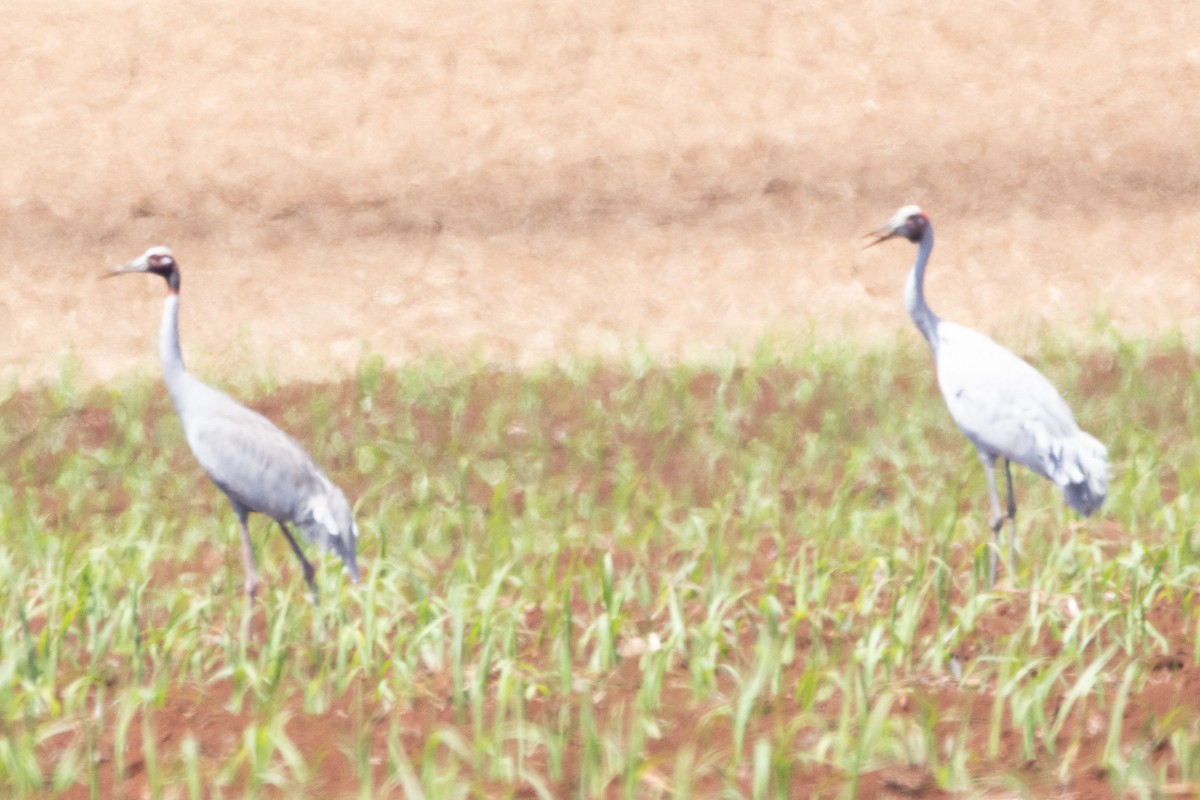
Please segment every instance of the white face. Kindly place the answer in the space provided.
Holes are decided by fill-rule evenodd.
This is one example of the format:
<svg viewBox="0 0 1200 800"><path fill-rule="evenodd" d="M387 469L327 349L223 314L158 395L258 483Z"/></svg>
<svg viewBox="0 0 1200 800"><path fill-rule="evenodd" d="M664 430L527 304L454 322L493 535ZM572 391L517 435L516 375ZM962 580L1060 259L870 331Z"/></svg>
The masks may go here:
<svg viewBox="0 0 1200 800"><path fill-rule="evenodd" d="M923 213L921 209L918 205L907 205L900 208L889 221L888 225L894 228L901 226L907 221L909 217Z"/></svg>
<svg viewBox="0 0 1200 800"><path fill-rule="evenodd" d="M149 264L153 259L173 261L173 253L167 246L154 246L145 251L139 260L145 261Z"/></svg>
<svg viewBox="0 0 1200 800"><path fill-rule="evenodd" d="M158 246L147 250L134 264L146 271L152 271L162 274L175 268L176 264L172 253L168 247Z"/></svg>
<svg viewBox="0 0 1200 800"><path fill-rule="evenodd" d="M177 265L170 249L163 246L157 246L148 249L135 260L115 268L111 274L146 273L152 273L167 277L172 273L177 272Z"/></svg>

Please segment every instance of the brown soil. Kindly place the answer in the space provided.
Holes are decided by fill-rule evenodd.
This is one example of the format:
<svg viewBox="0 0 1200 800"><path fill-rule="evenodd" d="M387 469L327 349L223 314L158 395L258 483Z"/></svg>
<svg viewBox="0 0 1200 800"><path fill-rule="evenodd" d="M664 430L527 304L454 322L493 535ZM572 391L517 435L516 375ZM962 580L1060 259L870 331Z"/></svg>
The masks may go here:
<svg viewBox="0 0 1200 800"><path fill-rule="evenodd" d="M1005 715L996 758L987 757L996 687L956 683L946 675L913 672L892 683L892 718L917 721L935 714L934 732L946 743L965 733L977 787L986 797L1109 798L1118 796L1101 765L1118 688L1109 681L1091 692L1082 712L1071 713L1054 744L1037 740L1033 757L1022 756L1021 732ZM362 746L371 756L374 787L386 786L389 739L396 732L411 761L418 763L432 731L455 730L470 742L472 725L456 710L450 676L444 672L416 676L412 693L397 706L381 701L370 685L356 682L323 713L307 713L298 694L283 701L291 715L285 732L307 762L306 797L348 798L361 795L354 748ZM101 797L148 797L143 731L154 731L156 753L173 753L186 735L197 741L200 773L207 780L239 750L241 734L255 719L253 698L239 694L227 683L174 686L161 707L151 710L149 726L131 725L122 774L118 776L112 719L101 720L97 773ZM735 748L728 717L720 713L738 689L733 679L718 672L712 700L696 702L687 663L677 663L666 672L656 720L663 735L647 740L638 796L660 796L670 785L678 751L689 746L710 761L693 775L696 797L718 797L729 780L724 768ZM1172 654L1146 657L1153 677L1129 696L1123 722L1123 757L1136 747L1167 760L1167 737L1200 713L1200 667L1195 666L1190 638L1195 624L1165 602L1153 609L1149 620L1166 639ZM577 720L581 703L592 703L591 711L602 730L620 724L636 701L643 677L631 639L620 644L627 656L612 669L592 676L584 696L551 702L531 697L526 710L527 722L552 728L565 712ZM928 766L896 764L860 775L853 797L937 799L953 796L939 787ZM843 698L837 694L807 710L794 696L764 706L751 720L745 740L778 739L798 721L814 714L836 719ZM1017 595L982 616L963 647L962 658L969 662L973 645L1010 634L1028 610L1028 599ZM849 778L830 767L795 769L787 779L787 797L803 798L843 797ZM804 650L818 638L826 649L853 645L835 631L812 629L797 642L797 661L781 670L782 685L799 685L805 670ZM537 634L539 610L533 610L523 640L522 663L546 664L556 657ZM578 752L566 752L562 777L548 786L557 798L578 793ZM536 797L533 786L498 784L476 786L477 796ZM47 738L41 748L44 770L51 767L76 730ZM1168 792L1194 797L1195 784L1177 781L1177 765L1162 766ZM1046 714L1055 714L1075 676L1070 673L1051 697ZM751 604L763 595L762 572L745 576ZM262 641L269 626L261 608L250 625L252 636ZM1058 644L1048 633L1036 648L1039 655L1056 658ZM689 623L705 616L704 602L696 600L682 610ZM572 612L581 620L593 619L602 609L581 603ZM918 625L917 636L928 637L938 624L930 613ZM783 740L798 750L812 744L808 731ZM247 784L245 767L227 778L233 792ZM78 783L60 797L85 799L88 787ZM547 775L535 752L527 765L532 775ZM622 786L615 782L599 796L622 798ZM747 629L744 651L754 652L754 632ZM1112 662L1111 671L1120 675L1128 662ZM748 796L749 774L737 781ZM494 701L487 700L485 718L494 714ZM1019 795L1004 789L1020 785ZM403 796L398 791L375 796ZM285 796L268 790L263 796Z"/></svg>
<svg viewBox="0 0 1200 800"><path fill-rule="evenodd" d="M324 4L300 0L249 8L237 3L134 4L113 0L87 4L17 0L0 19L0 105L5 123L0 134L0 379L36 380L57 374L63 353L74 352L91 379L152 368L160 287L143 277L95 284L94 277L152 244L171 244L185 269L184 340L192 365L207 374L269 370L283 377L346 374L365 350L399 362L423 353L470 353L501 362L529 363L579 353L619 356L641 346L664 357L697 357L782 332L881 340L907 328L899 293L912 250L901 244L862 253L859 237L908 201L927 206L940 232L928 293L938 311L1020 345L1044 329L1083 338L1100 312L1131 336L1190 326L1200 308L1200 294L1188 288L1200 226L1200 103L1200 10L1186 3L1129 10L1091 0L1004 4L968 11L953 3L862 2L789 7L773 3L692 3L670 8L621 1L596 5L538 0L488 9L462 2Z"/></svg>
<svg viewBox="0 0 1200 800"><path fill-rule="evenodd" d="M1120 679L1131 657L1140 660L1151 676L1130 693L1121 726L1120 755L1146 754L1171 789L1191 797L1196 787L1184 779L1170 737L1200 713L1200 669L1194 657L1195 616L1186 597L1163 591L1145 619L1163 641L1140 654L1116 656L1105 670L1110 675L1067 715L1055 742L1038 739L1026 756L1021 732L1008 710L1002 712L994 754L990 743L999 686L975 678L957 682L944 670L902 669L883 687L893 695L892 717L920 728L928 718L939 742L961 741L972 755L968 767L981 797L1120 797L1102 766ZM200 772L208 780L237 753L244 730L257 721L262 704L288 711L287 735L307 760L309 796L335 798L360 796L358 747L372 760L374 787L384 786L392 735L417 764L434 730L450 729L471 742L471 722L456 709L446 671L414 674L412 690L393 704L382 699L370 681L354 683L322 713L307 712L297 690L267 699L241 697L230 681L174 684L145 726L135 720L123 760L114 749L115 704L94 721L99 756L95 766L100 796L149 796L144 731L152 731L160 758L177 752L185 736L196 740ZM714 671L715 691L708 699L696 696L689 664L681 657L668 668L656 717L662 736L648 740L637 796L668 796L677 756L683 747L696 751L695 797L718 797L729 782L734 743L727 710L739 687L724 670ZM602 730L622 724L641 689L640 637L662 625L648 606L625 621L615 668L585 673L591 691L530 697L524 719L549 728L580 715L585 702ZM614 449L631 453L652 492L659 482L674 495L708 504L714 496L728 497L736 475L710 460L696 441L666 431L654 437L636 423L614 424ZM444 405L411 408L415 448L443 452L457 439L483 440L491 400L514 396L524 378L517 371L481 370L472 374L465 410ZM551 441L556 430L580 425L591 409L644 382L663 380L657 371L631 382L615 370L602 370L576 392L547 384L524 433L531 442ZM836 719L843 699L836 693L807 707L798 689L783 692L754 713L745 741L768 740L799 751L814 744L813 718ZM819 430L821 398L797 399L796 384L811 378L778 368L760 378L757 403L750 403L739 426L746 443L761 439L780 417L801 421L799 430ZM760 609L769 595L787 611L797 604L791 585L778 583L777 562L792 563L811 543L764 529L739 580L743 609ZM966 671L1024 626L1032 597L1017 589L988 606L954 648ZM899 762L861 774L854 796L865 798L947 798L928 764ZM860 635L814 616L795 625L795 662L782 667L781 686L800 687L812 649L847 653ZM226 569L239 575L236 549L228 538L203 547L185 561L156 564L150 589ZM545 480L571 483L590 496L603 498L615 464L597 464L592 455L563 453L547 460ZM291 384L257 406L276 419L310 406L314 396L337 398L339 408L354 407L355 381L328 384ZM88 443L106 447L117 434L110 413L86 406L55 421L68 451ZM785 778L787 795L796 798L843 796L849 777L829 766L796 766ZM544 633L545 606L531 605L518 635L519 662L547 672L557 655ZM754 657L759 612L735 613L739 644L721 659L743 674ZM632 552L588 546L562 550L554 570L598 563L607 552L618 574L632 567ZM715 416L722 385L713 371L698 371L687 391L703 418ZM528 764L558 798L579 794L578 751L564 756L564 773L551 780L545 763ZM1089 521L1089 536L1115 556L1128 546L1130 535L1116 520ZM647 572L675 573L688 552L654 549L636 556ZM72 727L43 740L40 765L47 772L81 732ZM1159 357L1151 372L1173 377L1194 368L1195 356L1179 351ZM275 580L298 586L302 578L276 536L272 570ZM1032 657L1061 658L1062 631L1047 624L1032 649ZM914 633L925 641L945 625L941 603L929 602ZM1045 713L1053 719L1079 675L1072 665L1047 698ZM537 797L532 785L475 785L475 796ZM683 594L679 610L688 625L699 624L709 612L705 598ZM260 604L249 626L248 648L255 650L268 638L269 612ZM7 418L38 413L36 391L0 403ZM833 472L786 490L811 498L844 481ZM603 612L601 601L574 597L571 610L581 629ZM401 414L394 385L373 394L374 407L385 420ZM899 483L893 467L881 462L882 479L854 486L856 491L888 492ZM855 603L862 587L838 577L829 594L834 604ZM954 574L968 573L973 553L965 546L951 549L948 563ZM492 489L476 480L464 486L469 503L493 503ZM288 663L306 663L329 655L300 643L289 652ZM357 497L353 465L332 463L331 473ZM160 396L144 419L152 427L172 412ZM107 678L114 684L132 681L129 661L118 661ZM948 430L933 446L962 455L957 435ZM1039 607L1055 605L1068 617L1072 597L1037 597ZM0 479L20 455L20 442L0 456ZM248 784L248 769L226 776L235 795ZM953 588L945 606L957 610L971 599ZM227 511L214 488L196 501ZM58 513L55 495L46 495L44 513L52 521ZM82 780L62 796L85 798L89 789ZM162 609L149 607L143 625L152 630ZM1187 415L1182 410L1162 426L1177 431ZM734 780L748 797L751 775L738 773ZM905 534L904 549L920 550L915 531ZM1097 654L1109 645L1103 630L1092 647ZM908 378L900 377L880 390L894 393ZM121 508L95 507L87 513L118 514ZM887 609L893 588L879 597L878 609ZM600 796L626 796L615 783ZM1103 363L1095 362L1092 373L1107 381ZM517 488L508 500L518 509L522 501ZM489 692L485 719L497 710ZM180 469L195 469L180 450ZM84 653L61 663L87 663ZM979 513L979 498L963 513ZM431 569L453 569L449 559ZM376 797L401 796L378 789Z"/></svg>
<svg viewBox="0 0 1200 800"><path fill-rule="evenodd" d="M187 355L199 372L228 383L258 372L311 379L350 372L363 352L379 352L394 363L431 353L477 354L491 361L527 364L579 353L618 356L641 346L662 357L697 357L773 335L854 336L866 342L914 336L899 299L911 248L900 243L862 253L860 237L908 201L924 204L939 227L928 295L939 312L1021 346L1043 330L1083 339L1103 313L1126 335L1151 335L1176 326L1191 334L1200 303L1191 285L1200 230L1200 4L1152 4L1136 9L1090 0L1001 4L964 11L957 3L605 3L535 0L507 4L288 0L263 7L225 1L166 4L14 0L0 17L0 144L0 380L36 381L57 375L64 353L74 353L91 381L153 368L160 286L138 276L99 284L94 278L152 244L170 244L184 266L183 333ZM205 758L226 755L245 715L221 711L223 698L180 692L165 702L154 730L191 729ZM353 774L340 749L374 712L351 708L353 694L316 726L299 713L289 731L308 751L333 753L321 773L336 797ZM1189 657L1163 661L1156 681L1130 703L1128 728L1144 727L1157 709L1194 708L1200 674ZM987 727L986 694L914 683L900 714L930 703ZM863 777L860 796L941 797L928 774L889 770ZM444 688L431 683L404 723L411 735L447 719ZM1164 610L1155 624L1180 653L1190 653L1191 623ZM1062 794L1049 759L1021 766L1037 794ZM703 709L679 708L663 727L705 737ZM1106 796L1104 774L1081 772L1065 796ZM836 791L840 776L805 776L794 795ZM1094 764L1105 735L1086 738L1076 764ZM666 465L667 480L695 482L686 464ZM980 637L1005 630L1000 613L980 624ZM84 420L83 439L110 425L100 417ZM386 725L375 725L371 748L386 748ZM610 698L631 693L617 670ZM135 767L124 796L141 796ZM665 752L681 744L676 735L654 744Z"/></svg>

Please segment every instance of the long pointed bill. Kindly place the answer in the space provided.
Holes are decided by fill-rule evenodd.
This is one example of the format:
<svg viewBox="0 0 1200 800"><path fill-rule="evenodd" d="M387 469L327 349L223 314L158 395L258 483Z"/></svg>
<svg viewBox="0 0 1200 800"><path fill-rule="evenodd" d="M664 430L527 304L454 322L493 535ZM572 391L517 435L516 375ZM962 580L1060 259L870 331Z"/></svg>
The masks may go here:
<svg viewBox="0 0 1200 800"><path fill-rule="evenodd" d="M864 238L871 237L875 238L862 248L866 249L888 240L898 235L897 229L890 224L864 235Z"/></svg>
<svg viewBox="0 0 1200 800"><path fill-rule="evenodd" d="M135 273L145 273L149 271L148 265L144 258L140 258L133 261L115 267L110 271L100 276L100 279L110 278L119 275Z"/></svg>

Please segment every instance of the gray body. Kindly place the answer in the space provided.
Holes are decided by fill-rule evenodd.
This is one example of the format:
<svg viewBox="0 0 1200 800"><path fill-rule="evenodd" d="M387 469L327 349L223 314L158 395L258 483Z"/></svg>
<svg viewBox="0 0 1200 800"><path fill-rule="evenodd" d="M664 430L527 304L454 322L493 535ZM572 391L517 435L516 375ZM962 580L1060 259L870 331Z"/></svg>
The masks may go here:
<svg viewBox="0 0 1200 800"><path fill-rule="evenodd" d="M1049 381L1032 366L981 333L940 319L936 327L938 384L953 419L976 448L988 469L1001 457L1024 466L1059 486L1067 504L1086 517L1098 509L1106 496L1108 477L1106 450L1100 442L1078 427L1069 407Z"/></svg>
<svg viewBox="0 0 1200 800"><path fill-rule="evenodd" d="M924 274L934 242L933 227L920 207L902 207L878 233L875 243L900 235L918 244L918 254L905 284L905 304L910 317L929 344L935 361L939 389L955 422L975 447L985 470L992 512L990 524L997 541L990 558L989 579L995 581L999 531L1007 517L1011 524L1009 571L1013 571L1016 505L1012 485L1010 462L1020 463L1059 486L1067 503L1085 517L1098 510L1106 495L1109 477L1106 447L1095 438L1078 427L1070 409L1052 384L1036 369L1004 347L977 331L941 319L931 310L924 297ZM1008 492L1007 514L1002 512L995 483L995 461L1004 458Z"/></svg>
<svg viewBox="0 0 1200 800"><path fill-rule="evenodd" d="M339 555L355 582L359 578L356 563L357 528L344 493L327 478L298 443L263 416L239 404L228 395L201 382L184 369L178 337L179 285L178 269L168 249L159 247L148 250L141 258L117 270L121 272L151 272L165 276L171 289L164 308L159 339L160 358L167 387L190 448L202 468L226 495L238 519L247 576L246 592L253 598L259 583L246 525L247 514L257 511L276 520L302 565L307 583L316 595L315 572L286 526L291 523L301 530L307 540Z"/></svg>

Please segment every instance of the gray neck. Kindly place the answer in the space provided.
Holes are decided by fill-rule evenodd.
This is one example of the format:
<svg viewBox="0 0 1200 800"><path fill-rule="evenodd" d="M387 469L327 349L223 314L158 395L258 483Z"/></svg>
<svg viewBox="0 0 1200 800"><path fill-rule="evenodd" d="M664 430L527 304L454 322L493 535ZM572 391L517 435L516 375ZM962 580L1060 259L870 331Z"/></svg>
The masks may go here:
<svg viewBox="0 0 1200 800"><path fill-rule="evenodd" d="M187 375L181 355L178 330L179 295L171 291L165 303L160 329L159 346L160 359L166 384L174 405L179 410L183 395L182 388Z"/></svg>
<svg viewBox="0 0 1200 800"><path fill-rule="evenodd" d="M926 302L924 294L924 278L925 270L933 245L934 237L932 225L928 225L919 243L916 260L907 278L905 289L905 302L909 315L936 355L937 345L937 326L940 320L932 311Z"/></svg>

